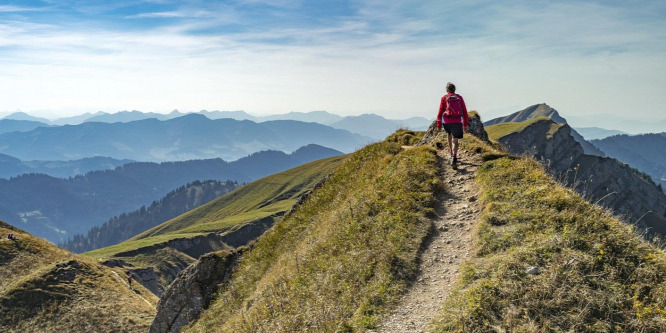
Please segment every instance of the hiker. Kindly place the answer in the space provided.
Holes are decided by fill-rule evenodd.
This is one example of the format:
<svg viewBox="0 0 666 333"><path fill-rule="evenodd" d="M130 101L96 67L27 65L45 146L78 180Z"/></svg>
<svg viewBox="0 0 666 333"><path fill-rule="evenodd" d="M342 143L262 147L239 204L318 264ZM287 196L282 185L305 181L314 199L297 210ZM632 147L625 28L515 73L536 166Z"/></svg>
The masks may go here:
<svg viewBox="0 0 666 333"><path fill-rule="evenodd" d="M441 131L442 126L446 132L448 140L451 165L455 167L457 164L458 140L463 138L463 132L467 132L467 127L469 123L468 114L463 97L455 93L456 89L454 83L448 82L446 86L447 94L442 97L436 121L438 130Z"/></svg>
<svg viewBox="0 0 666 333"><path fill-rule="evenodd" d="M130 272L128 275L128 282L130 289L132 286L132 284L133 278Z"/></svg>

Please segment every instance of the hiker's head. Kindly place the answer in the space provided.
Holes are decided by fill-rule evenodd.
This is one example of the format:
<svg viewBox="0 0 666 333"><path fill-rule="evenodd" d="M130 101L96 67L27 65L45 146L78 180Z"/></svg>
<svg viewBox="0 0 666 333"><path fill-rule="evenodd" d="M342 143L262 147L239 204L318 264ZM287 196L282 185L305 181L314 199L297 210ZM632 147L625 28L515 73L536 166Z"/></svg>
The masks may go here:
<svg viewBox="0 0 666 333"><path fill-rule="evenodd" d="M446 91L449 93L455 93L456 88L454 84L450 82L448 82L446 86Z"/></svg>

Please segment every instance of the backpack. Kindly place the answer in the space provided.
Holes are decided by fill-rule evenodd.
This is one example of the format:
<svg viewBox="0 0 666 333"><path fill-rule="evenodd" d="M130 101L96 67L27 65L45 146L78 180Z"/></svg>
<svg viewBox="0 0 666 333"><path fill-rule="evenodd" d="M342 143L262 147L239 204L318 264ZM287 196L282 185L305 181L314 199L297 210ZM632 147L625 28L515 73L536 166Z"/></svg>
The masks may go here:
<svg viewBox="0 0 666 333"><path fill-rule="evenodd" d="M444 116L449 117L461 117L463 112L462 107L461 97L456 94L452 94L454 95L449 95L446 97L446 101L447 107L445 113L444 111Z"/></svg>

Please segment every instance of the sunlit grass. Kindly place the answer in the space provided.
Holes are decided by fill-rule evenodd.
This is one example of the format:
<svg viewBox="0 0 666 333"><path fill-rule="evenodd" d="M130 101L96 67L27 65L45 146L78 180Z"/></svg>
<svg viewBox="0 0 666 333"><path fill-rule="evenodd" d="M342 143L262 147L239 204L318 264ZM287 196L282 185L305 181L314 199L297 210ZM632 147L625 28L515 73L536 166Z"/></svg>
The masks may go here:
<svg viewBox="0 0 666 333"><path fill-rule="evenodd" d="M242 258L229 283L221 289L216 301L190 329L195 332L324 331L349 331L375 327L380 314L392 304L416 272L418 251L431 226L429 217L434 214L435 194L442 186L438 176L438 161L433 149L425 147L403 151L398 143L384 142L368 146L355 153L330 176L322 187L315 191L305 203L261 238Z"/></svg>

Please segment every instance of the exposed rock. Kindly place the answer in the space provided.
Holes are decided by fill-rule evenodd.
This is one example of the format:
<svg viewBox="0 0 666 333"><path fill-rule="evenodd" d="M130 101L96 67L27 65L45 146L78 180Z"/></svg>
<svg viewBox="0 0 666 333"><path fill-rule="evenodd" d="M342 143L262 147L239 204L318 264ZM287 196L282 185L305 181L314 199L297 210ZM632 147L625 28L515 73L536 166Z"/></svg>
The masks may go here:
<svg viewBox="0 0 666 333"><path fill-rule="evenodd" d="M566 119L560 116L556 110L544 103L533 105L525 109L504 117L495 118L485 122L484 125L488 126L500 123L509 122L520 122L529 120L540 116L544 116L550 118L554 122L558 124L567 124ZM585 154L600 156L605 156L605 154L588 141L584 139L584 137L571 128L570 134L581 146Z"/></svg>
<svg viewBox="0 0 666 333"><path fill-rule="evenodd" d="M117 259L111 259L101 262L101 264L110 268L118 267L120 268L129 267L133 267L133 265L124 261L125 260Z"/></svg>
<svg viewBox="0 0 666 333"><path fill-rule="evenodd" d="M530 267L526 270L526 274L533 275L537 275L541 273L541 269L539 267L533 266L531 267Z"/></svg>
<svg viewBox="0 0 666 333"><path fill-rule="evenodd" d="M481 120L479 115L475 112L471 112L469 116L469 120L468 129L469 134L473 135L482 140L489 143L488 135ZM433 145L437 136L439 135L439 131L437 130L436 121L432 121L434 122L430 125L421 141L414 146Z"/></svg>
<svg viewBox="0 0 666 333"><path fill-rule="evenodd" d="M115 254L114 257L131 257L142 254L153 252L162 248L169 247L186 254L194 258L197 258L204 254L215 251L221 250L227 248L222 236L213 233L202 236L177 238L164 242L128 251Z"/></svg>
<svg viewBox="0 0 666 333"><path fill-rule="evenodd" d="M176 332L200 315L201 311L209 306L220 284L227 281L240 255L240 251L220 251L203 255L197 263L180 272L175 280L164 293L157 306L157 313L149 331L150 333Z"/></svg>
<svg viewBox="0 0 666 333"><path fill-rule="evenodd" d="M147 267L149 268L131 269L129 271L133 276L135 280L151 292L159 297L163 294L164 290L159 284L157 275L152 267Z"/></svg>
<svg viewBox="0 0 666 333"><path fill-rule="evenodd" d="M515 132L499 138L499 142L512 154L531 156L544 165L552 176L594 203L598 203L609 208L630 223L637 223L639 227L666 236L666 195L656 186L645 179L634 169L616 159L585 154L583 148L571 135L571 128L567 125L556 125L549 120L535 122L519 132ZM558 126L553 132L554 126Z"/></svg>
<svg viewBox="0 0 666 333"><path fill-rule="evenodd" d="M53 275L56 280L60 282L71 282L75 280L77 273L81 268L81 264L75 260L70 260L69 262L63 263L56 264L56 265L53 271Z"/></svg>
<svg viewBox="0 0 666 333"><path fill-rule="evenodd" d="M488 134L485 130L484 125L481 120L481 119L477 112L470 114L469 118L468 131L471 134L484 141L485 142L489 142Z"/></svg>

